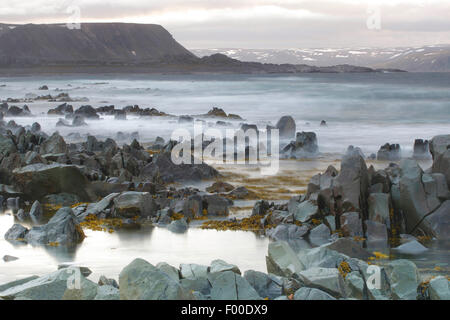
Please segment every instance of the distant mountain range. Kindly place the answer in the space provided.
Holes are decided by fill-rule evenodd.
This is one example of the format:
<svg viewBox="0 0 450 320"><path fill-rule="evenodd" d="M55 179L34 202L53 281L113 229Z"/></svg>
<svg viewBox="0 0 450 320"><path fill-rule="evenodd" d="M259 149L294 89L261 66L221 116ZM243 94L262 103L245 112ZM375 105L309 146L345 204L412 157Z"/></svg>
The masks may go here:
<svg viewBox="0 0 450 320"><path fill-rule="evenodd" d="M271 49L240 49L234 48L212 49L194 49L190 51L200 57L216 53L221 53L238 60L245 61L254 61L264 63L287 64L311 64L319 66L324 66L344 64L355 65L375 68L400 69L412 72L450 72L450 45L436 45L432 46L391 48L352 48L334 49L330 48L308 49L285 49L281 50Z"/></svg>
<svg viewBox="0 0 450 320"><path fill-rule="evenodd" d="M109 23L82 23L80 29L68 29L65 24L30 24L22 25L0 24L0 74L35 73L103 73L110 72L129 73L196 73L200 72L217 73L294 73L317 72L331 73L352 72L379 72L385 70L350 65L345 61L336 60L337 63L322 64L318 66L312 66L316 60L295 60L272 63L259 58L269 54L255 53L254 59L236 59L226 55L214 50L197 54L206 57L198 57L178 43L166 29L159 25L149 24Z"/></svg>

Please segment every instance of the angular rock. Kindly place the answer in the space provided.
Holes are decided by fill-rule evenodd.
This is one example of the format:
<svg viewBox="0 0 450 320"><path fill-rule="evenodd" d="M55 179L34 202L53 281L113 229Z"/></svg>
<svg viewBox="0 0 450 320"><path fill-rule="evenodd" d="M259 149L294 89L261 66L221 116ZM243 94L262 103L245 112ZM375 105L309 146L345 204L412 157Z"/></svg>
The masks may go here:
<svg viewBox="0 0 450 320"><path fill-rule="evenodd" d="M241 273L240 269L237 266L232 264L228 264L228 263L222 260L218 259L211 261L210 271L208 272L213 273L229 271L235 272L235 273L240 275Z"/></svg>
<svg viewBox="0 0 450 320"><path fill-rule="evenodd" d="M314 202L310 200L306 200L298 204L296 208L294 210L294 219L299 222L304 223L308 221L317 216L319 212L319 208L318 207Z"/></svg>
<svg viewBox="0 0 450 320"><path fill-rule="evenodd" d="M369 196L368 201L369 217L368 215L369 220L375 221L386 225L389 230L390 228L390 203L389 194L383 193L371 193Z"/></svg>
<svg viewBox="0 0 450 320"><path fill-rule="evenodd" d="M385 242L388 240L388 234L387 229L385 224L379 222L368 220L365 221L366 231L366 235L367 241L372 242L382 241Z"/></svg>
<svg viewBox="0 0 450 320"><path fill-rule="evenodd" d="M281 278L271 274L267 274L260 272L252 270L248 270L244 272L244 277L249 283L257 292L260 297L264 298L275 299L283 294L283 282Z"/></svg>
<svg viewBox="0 0 450 320"><path fill-rule="evenodd" d="M290 277L295 274L297 274L305 268L300 261L295 253L286 241L278 241L269 243L268 252L266 259L267 269L268 273L273 273L273 274L285 277Z"/></svg>
<svg viewBox="0 0 450 320"><path fill-rule="evenodd" d="M143 217L148 217L155 216L157 211L159 208L158 206L152 197L148 192L144 192L128 191L129 192L124 192L117 196L113 198L114 206L114 216L128 218L132 218L136 216Z"/></svg>
<svg viewBox="0 0 450 320"><path fill-rule="evenodd" d="M446 277L440 276L437 277L430 280L428 289L431 301L432 300L450 300L450 292L449 281Z"/></svg>
<svg viewBox="0 0 450 320"><path fill-rule="evenodd" d="M294 119L290 116L282 116L278 121L276 125L276 127L279 131L279 136L280 138L291 139L295 136L296 130L296 124Z"/></svg>
<svg viewBox="0 0 450 320"><path fill-rule="evenodd" d="M434 233L435 237L440 240L446 240L450 239L450 200L446 200L448 201L443 202L439 208L431 214L425 218L429 224Z"/></svg>
<svg viewBox="0 0 450 320"><path fill-rule="evenodd" d="M388 275L391 282L391 287L393 298L397 300L416 300L417 296L417 289L420 283L420 278L418 270L415 264L408 260L402 259L398 259L400 260L395 260L389 263L386 269Z"/></svg>
<svg viewBox="0 0 450 320"><path fill-rule="evenodd" d="M168 226L168 230L175 233L183 233L187 231L188 227L188 225L185 218L181 218L183 219L176 220L171 222Z"/></svg>
<svg viewBox="0 0 450 320"><path fill-rule="evenodd" d="M295 292L293 299L296 300L336 300L336 298L335 298L329 294L321 290L314 288L303 287L301 288Z"/></svg>
<svg viewBox="0 0 450 320"><path fill-rule="evenodd" d="M413 240L403 244L397 247L392 249L393 250L398 253L403 254L414 255L418 255L423 253L429 250L429 249L424 246L419 242L417 240Z"/></svg>
<svg viewBox="0 0 450 320"><path fill-rule="evenodd" d="M25 237L28 232L28 229L19 224L14 224L5 234L4 236L5 240L12 241L20 241L24 240Z"/></svg>
<svg viewBox="0 0 450 320"><path fill-rule="evenodd" d="M219 274L212 283L211 294L211 300L260 300L261 298L258 294L256 290L242 277L231 271L226 271Z"/></svg>
<svg viewBox="0 0 450 320"><path fill-rule="evenodd" d="M299 272L299 278L304 282L306 286L322 290L336 298L343 298L347 297L347 289L342 276L336 268L328 268L314 267L303 271Z"/></svg>
<svg viewBox="0 0 450 320"><path fill-rule="evenodd" d="M98 286L97 289L96 295L93 300L120 300L120 292L118 288L110 285L101 285L103 286Z"/></svg>
<svg viewBox="0 0 450 320"><path fill-rule="evenodd" d="M121 272L119 276L120 298L122 300L191 300L195 297L189 291L185 289L176 281L166 274L143 259L136 259L125 267Z"/></svg>

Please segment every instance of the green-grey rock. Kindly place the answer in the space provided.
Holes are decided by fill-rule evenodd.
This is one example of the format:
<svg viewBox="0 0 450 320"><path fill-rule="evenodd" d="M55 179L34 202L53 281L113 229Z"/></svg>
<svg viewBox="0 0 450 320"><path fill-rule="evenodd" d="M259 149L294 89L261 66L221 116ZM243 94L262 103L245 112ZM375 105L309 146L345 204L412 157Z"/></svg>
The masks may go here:
<svg viewBox="0 0 450 320"><path fill-rule="evenodd" d="M220 273L215 279L212 283L211 296L211 300L260 300L261 298L253 287L242 277L231 271L227 271Z"/></svg>

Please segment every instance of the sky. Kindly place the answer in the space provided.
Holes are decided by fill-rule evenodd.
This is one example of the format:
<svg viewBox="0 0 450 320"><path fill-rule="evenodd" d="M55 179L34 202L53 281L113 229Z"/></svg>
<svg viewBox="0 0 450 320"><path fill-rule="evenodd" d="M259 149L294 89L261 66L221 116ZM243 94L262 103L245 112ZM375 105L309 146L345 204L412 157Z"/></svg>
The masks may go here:
<svg viewBox="0 0 450 320"><path fill-rule="evenodd" d="M161 24L183 45L189 49L220 48L276 49L298 48L391 47L416 46L438 44L450 44L450 0L107 0L0 0L0 22L17 24L28 23L119 22L150 23Z"/></svg>

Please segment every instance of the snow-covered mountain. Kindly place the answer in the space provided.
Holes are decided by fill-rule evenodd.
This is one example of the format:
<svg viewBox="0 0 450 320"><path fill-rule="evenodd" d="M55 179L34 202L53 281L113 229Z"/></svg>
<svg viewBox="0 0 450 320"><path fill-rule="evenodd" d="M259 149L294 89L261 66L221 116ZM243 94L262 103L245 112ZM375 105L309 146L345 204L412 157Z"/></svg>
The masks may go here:
<svg viewBox="0 0 450 320"><path fill-rule="evenodd" d="M193 49L190 51L200 57L217 53L222 53L232 58L244 61L252 61L264 63L272 63L281 64L285 63L294 64L307 64L319 66L325 66L346 64L380 68L394 68L408 71L425 72L450 72L450 45L432 45L434 46L412 47L384 48L344 48L338 49L328 48L306 49L243 49L233 48L211 49Z"/></svg>

